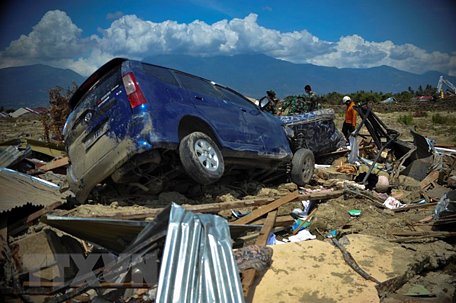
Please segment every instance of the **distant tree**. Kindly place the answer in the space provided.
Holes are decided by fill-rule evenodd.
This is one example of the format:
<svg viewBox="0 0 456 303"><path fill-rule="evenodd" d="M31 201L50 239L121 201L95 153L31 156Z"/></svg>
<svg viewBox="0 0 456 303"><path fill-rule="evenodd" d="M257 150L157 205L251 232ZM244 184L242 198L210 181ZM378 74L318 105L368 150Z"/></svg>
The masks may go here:
<svg viewBox="0 0 456 303"><path fill-rule="evenodd" d="M423 96L423 90L422 85L419 85L418 89L416 93L417 96Z"/></svg>
<svg viewBox="0 0 456 303"><path fill-rule="evenodd" d="M436 88L429 84L427 84L423 92L424 95L429 96L433 96L436 92Z"/></svg>
<svg viewBox="0 0 456 303"><path fill-rule="evenodd" d="M399 102L402 103L406 102L410 102L415 96L415 94L414 92L406 91L402 91L404 92L397 93L392 96Z"/></svg>
<svg viewBox="0 0 456 303"><path fill-rule="evenodd" d="M413 89L412 90L411 86L408 87L408 92L414 95L415 93Z"/></svg>
<svg viewBox="0 0 456 303"><path fill-rule="evenodd" d="M76 83L73 82L72 87L67 89L58 86L49 90L49 104L50 102L49 114L42 116L42 121L45 131L45 137L49 143L51 139L59 142L63 142L63 128L66 120L70 112L69 100L78 87Z"/></svg>

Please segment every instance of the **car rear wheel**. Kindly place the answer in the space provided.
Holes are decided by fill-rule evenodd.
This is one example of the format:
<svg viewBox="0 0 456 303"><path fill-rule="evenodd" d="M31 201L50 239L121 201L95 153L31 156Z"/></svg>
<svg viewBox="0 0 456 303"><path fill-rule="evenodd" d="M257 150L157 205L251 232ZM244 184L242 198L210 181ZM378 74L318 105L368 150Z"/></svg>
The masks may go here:
<svg viewBox="0 0 456 303"><path fill-rule="evenodd" d="M202 132L193 132L182 139L179 146L179 155L183 166L188 175L197 182L201 184L210 184L220 179L224 172L224 161L220 150L211 138Z"/></svg>
<svg viewBox="0 0 456 303"><path fill-rule="evenodd" d="M299 186L303 186L308 183L311 179L313 174L315 162L314 156L312 150L302 148L297 150L294 154L292 159L291 180Z"/></svg>

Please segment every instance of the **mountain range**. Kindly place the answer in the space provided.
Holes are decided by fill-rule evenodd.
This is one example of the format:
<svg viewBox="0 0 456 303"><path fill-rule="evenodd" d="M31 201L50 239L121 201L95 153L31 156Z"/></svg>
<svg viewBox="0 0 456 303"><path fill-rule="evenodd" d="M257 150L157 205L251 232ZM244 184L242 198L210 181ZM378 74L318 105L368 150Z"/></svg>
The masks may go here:
<svg viewBox="0 0 456 303"><path fill-rule="evenodd" d="M309 64L295 64L263 55L253 54L249 55L203 57L196 57L184 55L162 55L145 58L144 61L155 64L173 68L200 76L228 86L248 96L258 98L264 95L266 90L274 89L280 99L292 95L303 94L305 84L310 84L317 94L323 94L331 92L348 93L362 90L369 91L390 92L394 93L406 90L410 87L416 90L420 85L424 88L428 84L435 87L442 73L433 71L422 74L415 74L403 71L387 66L382 66L362 69L358 68L344 68L326 67ZM84 81L84 77L69 69L61 69L44 65L30 65L32 66L12 67L0 69L0 88L3 93L0 96L0 106L7 108L17 108L23 106L48 106L48 90L57 86L69 88L73 82L80 84ZM447 80L456 83L456 78L443 74Z"/></svg>
<svg viewBox="0 0 456 303"><path fill-rule="evenodd" d="M16 109L22 107L37 107L41 106L48 107L49 103L49 90L58 86L66 89L71 87L73 82L79 85L84 81L85 77L69 69L62 69L40 64L25 66L11 67L0 69L0 91L2 92L0 96L0 105L6 109Z"/></svg>

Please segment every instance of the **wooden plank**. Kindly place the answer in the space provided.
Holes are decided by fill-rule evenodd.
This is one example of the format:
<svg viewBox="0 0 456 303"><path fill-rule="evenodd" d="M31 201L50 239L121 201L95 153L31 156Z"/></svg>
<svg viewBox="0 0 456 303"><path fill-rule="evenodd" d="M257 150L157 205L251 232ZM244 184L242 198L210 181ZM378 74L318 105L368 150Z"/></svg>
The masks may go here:
<svg viewBox="0 0 456 303"><path fill-rule="evenodd" d="M253 293L253 291L251 287L253 284L255 279L256 271L256 270L252 268L253 269L248 269L243 272L242 275L242 283L244 298L246 298L247 299L246 302L252 301L248 299Z"/></svg>
<svg viewBox="0 0 456 303"><path fill-rule="evenodd" d="M266 205L278 199L285 198L284 197L270 198L232 201L228 202L191 205L180 205L187 210L204 213L216 213L222 210L235 209L250 207L256 207ZM154 217L164 209L162 207L145 211L141 211L136 213L126 213L120 212L109 215L93 216L96 217L126 219L143 219L149 217ZM293 200L323 200L336 198L344 194L344 190L335 190L337 191L316 192L308 194L299 195Z"/></svg>
<svg viewBox="0 0 456 303"><path fill-rule="evenodd" d="M413 205L403 207L395 209L392 209L393 212L402 212L407 211L413 209L419 209L436 206L437 202L433 202L431 203L427 203L423 204Z"/></svg>
<svg viewBox="0 0 456 303"><path fill-rule="evenodd" d="M274 227L275 222L277 217L277 210L275 210L268 213L265 223L262 228L256 242L257 245L265 246L269 237L269 235Z"/></svg>
<svg viewBox="0 0 456 303"><path fill-rule="evenodd" d="M56 202L49 205L39 210L20 220L10 225L9 229L9 233L10 235L14 235L26 229L28 224L39 218L43 215L53 210L63 204L59 201Z"/></svg>
<svg viewBox="0 0 456 303"><path fill-rule="evenodd" d="M91 286L94 288L151 288L153 285L146 283L125 282L121 283L111 282L102 282L96 281L99 283L95 283ZM64 286L64 282L46 281L25 281L23 284L24 287L33 288L39 287L43 287L47 288L50 287L52 288ZM74 285L70 284L69 288L77 288L83 286L83 284L78 284Z"/></svg>
<svg viewBox="0 0 456 303"><path fill-rule="evenodd" d="M275 226L287 226L293 224L295 220L292 216L288 215L284 215L280 216L277 216L276 219L274 227ZM265 224L266 219L265 219L261 218L263 219L256 220L251 223L252 224L261 225Z"/></svg>
<svg viewBox="0 0 456 303"><path fill-rule="evenodd" d="M274 211L269 212L266 219L264 224L256 241L256 245L266 246L269 235L274 227L275 221L277 217L277 210L272 210ZM249 269L245 271L244 270L242 283L244 296L245 298L249 298L253 291L252 285L253 285L255 279L256 271L255 269Z"/></svg>
<svg viewBox="0 0 456 303"><path fill-rule="evenodd" d="M44 165L39 168L39 170L46 172L47 171L57 168L65 166L69 164L69 158L67 157L64 157L51 161Z"/></svg>
<svg viewBox="0 0 456 303"><path fill-rule="evenodd" d="M266 205L253 211L249 214L231 223L236 224L247 224L268 213L278 208L283 205L292 201L299 197L299 195L298 191L295 191Z"/></svg>
<svg viewBox="0 0 456 303"><path fill-rule="evenodd" d="M431 184L437 180L439 176L439 172L437 171L433 171L429 173L420 183L421 190L424 190L428 188Z"/></svg>

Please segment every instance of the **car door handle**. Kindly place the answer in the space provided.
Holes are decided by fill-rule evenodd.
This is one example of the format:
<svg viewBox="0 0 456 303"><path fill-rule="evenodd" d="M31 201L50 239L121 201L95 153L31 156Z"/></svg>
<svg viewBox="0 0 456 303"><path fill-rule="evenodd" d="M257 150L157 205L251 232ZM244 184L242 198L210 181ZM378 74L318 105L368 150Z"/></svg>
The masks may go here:
<svg viewBox="0 0 456 303"><path fill-rule="evenodd" d="M195 96L195 99L202 101L204 101L204 98L200 96Z"/></svg>

